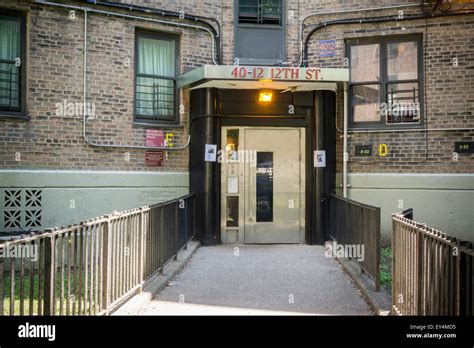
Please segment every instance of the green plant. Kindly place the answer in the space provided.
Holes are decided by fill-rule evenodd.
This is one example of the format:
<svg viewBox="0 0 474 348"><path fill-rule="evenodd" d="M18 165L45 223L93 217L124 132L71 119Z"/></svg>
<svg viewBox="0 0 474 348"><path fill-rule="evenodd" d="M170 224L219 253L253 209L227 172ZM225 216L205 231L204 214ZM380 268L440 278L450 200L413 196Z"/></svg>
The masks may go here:
<svg viewBox="0 0 474 348"><path fill-rule="evenodd" d="M391 271L392 251L391 247L387 245L387 247L382 248L381 252L380 273L380 279L382 287L383 287L390 292L391 290L392 275Z"/></svg>

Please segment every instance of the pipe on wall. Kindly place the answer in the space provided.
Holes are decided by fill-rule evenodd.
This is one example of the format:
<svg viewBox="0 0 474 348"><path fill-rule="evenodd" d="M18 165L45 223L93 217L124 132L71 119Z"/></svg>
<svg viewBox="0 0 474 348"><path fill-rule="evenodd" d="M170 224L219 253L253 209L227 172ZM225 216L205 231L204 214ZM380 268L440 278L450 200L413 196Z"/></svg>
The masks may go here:
<svg viewBox="0 0 474 348"><path fill-rule="evenodd" d="M410 3L404 4L383 6L375 7L363 8L349 9L339 10L325 11L310 13L306 15L302 18L300 22L298 34L299 47L299 53L295 60L291 62L284 62L287 64L293 64L298 63L298 66L301 66L303 62L303 44L304 28L304 23L307 19L311 17L324 15L343 14L359 12L363 12L383 10L398 9L403 8L414 7L418 7L421 5L418 3Z"/></svg>
<svg viewBox="0 0 474 348"><path fill-rule="evenodd" d="M34 0L34 3L71 9L106 15L150 22L170 25L178 27L189 28L198 30L202 30L206 32L210 35L211 39L211 46L212 51L211 58L214 65L218 65L215 59L215 41L216 37L212 30L208 28L202 26L178 22L161 19L159 19L144 17L102 10L94 9L87 7L78 6L74 5L62 4L40 0Z"/></svg>
<svg viewBox="0 0 474 348"><path fill-rule="evenodd" d="M119 148L142 149L158 150L162 150L173 151L182 150L188 147L190 142L190 135L188 135L187 142L183 145L175 147L156 147L140 146L126 145L104 144L96 143L90 140L87 136L86 126L87 124L87 111L85 107L83 109L83 137L86 143L92 146L96 147ZM88 12L84 10L84 43L83 66L83 105L87 105L87 55L88 49L87 44Z"/></svg>
<svg viewBox="0 0 474 348"><path fill-rule="evenodd" d="M348 83L344 81L344 101L343 106L344 104L343 117L343 197L346 198L347 196L347 189L348 185L347 181L348 175L348 162L349 158L348 149Z"/></svg>
<svg viewBox="0 0 474 348"><path fill-rule="evenodd" d="M83 60L83 105L86 105L87 101L87 55L88 49L87 42L88 16L88 12L97 12L103 14L107 14L127 17L125 18L143 19L150 21L161 23L167 22L181 25L195 27L187 24L158 20L128 15L116 14L116 13L99 10L93 10L88 8L77 6L53 3L40 0L35 0L35 3L77 10L80 10L84 12L84 41L83 45L84 49ZM106 144L96 143L90 140L87 136L87 111L85 107L83 109L83 137L85 142L90 145L95 147L110 148L142 149L147 150L157 150L176 151L186 149L190 143L190 134L188 138L185 144L173 147L154 147L142 146L126 145ZM208 31L210 30L197 26L195 26Z"/></svg>
<svg viewBox="0 0 474 348"><path fill-rule="evenodd" d="M210 17L187 14L183 12L179 12L161 9L129 4L125 3L120 3L111 1L81 0L84 2L90 4L131 11L137 11L143 13L169 17L175 17L173 18L188 20L193 22L200 23L208 27L212 30L214 34L216 39L217 55L217 61L220 65L222 59L220 37L221 39L221 26L218 20L214 18ZM216 23L217 31L213 26L210 22Z"/></svg>
<svg viewBox="0 0 474 348"><path fill-rule="evenodd" d="M305 67L308 63L308 49L309 41L312 35L318 31L325 28L329 26L338 25L364 24L373 23L397 22L404 21L444 17L466 15L474 14L474 10L465 10L459 12L436 14L422 14L406 15L402 17L396 16L388 16L365 18L367 17L358 18L338 19L319 23L313 27L304 40L303 51L303 61Z"/></svg>

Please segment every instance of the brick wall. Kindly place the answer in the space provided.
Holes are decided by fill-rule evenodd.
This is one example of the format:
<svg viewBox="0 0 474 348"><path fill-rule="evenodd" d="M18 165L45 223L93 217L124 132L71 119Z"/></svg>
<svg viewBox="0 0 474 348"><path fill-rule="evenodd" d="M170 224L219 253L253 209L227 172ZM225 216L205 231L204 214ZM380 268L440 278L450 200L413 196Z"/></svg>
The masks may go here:
<svg viewBox="0 0 474 348"><path fill-rule="evenodd" d="M350 163L349 168L351 172L388 172L467 173L474 173L474 157L468 153L453 157L454 141L474 141L474 131L436 131L442 128L474 128L473 103L473 95L474 75L472 71L474 64L474 16L462 16L457 18L429 19L428 24L428 38L426 46L424 104L424 120L429 132L408 132L352 133L349 142ZM370 36L375 34L371 30L387 35L400 33L399 27L403 25L402 34L421 33L426 36L425 20L406 22L396 25L363 26L346 26L343 32L332 33L338 38L340 34L345 38ZM373 144L374 156L361 158L354 157L355 144ZM376 156L378 144L387 143L389 151L387 157ZM339 127L342 128L342 94L338 94L338 115ZM452 60L456 56L458 60L458 66L453 66Z"/></svg>
<svg viewBox="0 0 474 348"><path fill-rule="evenodd" d="M75 20L70 20L66 9L40 6L38 11L28 0L16 2L1 0L0 7L27 11L27 109L28 121L0 119L0 164L2 168L23 169L79 169L153 171L187 171L188 151L168 151L165 165L161 167L147 167L144 162L144 150L99 148L85 144L82 134L82 115L72 116L56 116L56 103L83 101L83 36L84 24L82 11L77 11ZM87 128L88 139L97 143L145 146L145 130L152 127L133 124L134 63L135 28L139 28L180 34L180 71L205 64L212 64L210 36L202 31L178 28L167 25L90 13L88 17L88 103L95 103L95 116L88 121ZM134 1L138 5L154 6L178 11L182 9L193 14L207 16L216 15L213 2L207 1L208 6L201 6L202 1L173 2L164 6L155 1ZM166 129L173 133L175 147L187 141L187 120L189 100L188 92L180 90L180 104L184 105L185 112L180 115L180 126Z"/></svg>
<svg viewBox="0 0 474 348"><path fill-rule="evenodd" d="M345 48L344 39L419 33L427 39L425 69L425 119L429 132L401 132L352 133L349 142L350 172L421 172L472 173L474 169L474 157L466 153L453 160L453 142L461 140L474 140L474 131L436 131L435 128L474 127L473 107L474 65L474 16L464 16L372 24L338 25L322 29L312 36L309 47L309 66L344 67ZM27 113L30 117L29 121L0 120L0 163L4 168L91 169L154 171L187 171L188 151L169 152L165 167L145 167L143 150L93 148L83 142L81 117L59 117L55 115L55 103L65 100L82 102L82 46L83 16L79 12L75 21L68 20L66 10L41 6L38 12L29 1L20 1L14 6L11 1L0 0L0 6L28 10L28 90ZM95 104L97 117L88 122L88 136L93 141L120 144L144 145L146 127L133 125L134 39L136 27L181 34L181 69L212 63L209 36L199 31L179 29L171 26L93 14L89 15L89 34L88 99ZM228 0L159 1L129 0L125 2L212 17L221 21L223 64L232 64L233 58L234 1ZM337 1L287 0L286 11L294 17L287 19L287 61L297 60L299 46L298 33L300 19L309 13L409 3L413 1ZM324 15L309 18L308 24L340 18L382 16L399 14L397 9L356 13ZM337 43L336 55L332 57L319 57L318 44L319 39L335 39ZM354 158L354 144L373 143L374 156L367 158ZM172 129L177 144L185 142L187 134L186 126ZM179 117L181 125L186 125L189 95L181 90L181 102L187 111ZM337 107L338 128L342 129L343 94L338 92ZM376 155L379 143L386 143L390 149L387 157L381 158ZM342 139L338 138L338 168L341 168ZM420 8L404 8L404 14L420 13ZM452 60L455 56L458 60L458 67L453 66ZM128 68L123 64L128 58L131 64Z"/></svg>
<svg viewBox="0 0 474 348"><path fill-rule="evenodd" d="M424 118L427 128L433 129L427 133L422 131L405 133L384 132L366 133L352 133L349 142L349 172L395 172L414 173L418 172L437 173L474 173L474 156L467 154L460 154L457 158L453 155L454 141L474 141L474 131L436 131L435 128L474 128L473 104L474 68L474 16L458 16L425 20L415 20L372 24L338 25L328 27L318 31L313 35L309 43L308 58L310 66L344 68L345 40L359 38L396 35L421 34L426 41L425 80L426 85ZM369 7L386 6L414 2L394 1L364 1L350 2L322 1L315 5L311 1L299 2L299 10L301 14ZM338 19L398 15L399 8L356 13L323 15L309 18L305 23L311 24ZM296 60L298 46L295 41L298 26L289 20L288 31L288 61ZM333 39L337 42L336 55L332 57L319 57L318 40ZM355 144L372 144L374 156L370 157L354 157ZM337 112L338 128L342 130L343 124L343 92L337 94ZM338 157L338 172L342 167L342 138L338 137L337 151ZM389 151L387 156L383 158L377 155L378 147L382 143L387 144ZM421 12L419 7L402 8L404 15ZM452 60L455 56L458 60L458 67L453 66ZM297 9L290 0L289 7Z"/></svg>

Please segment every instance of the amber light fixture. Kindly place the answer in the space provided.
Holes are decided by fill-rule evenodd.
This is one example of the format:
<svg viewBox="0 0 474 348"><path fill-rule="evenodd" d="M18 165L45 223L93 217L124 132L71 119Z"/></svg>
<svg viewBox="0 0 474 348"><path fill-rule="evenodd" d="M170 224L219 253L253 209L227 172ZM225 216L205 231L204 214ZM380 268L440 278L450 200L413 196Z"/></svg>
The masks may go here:
<svg viewBox="0 0 474 348"><path fill-rule="evenodd" d="M259 102L261 102L268 103L272 101L272 99L273 93L270 91L260 91L259 98Z"/></svg>

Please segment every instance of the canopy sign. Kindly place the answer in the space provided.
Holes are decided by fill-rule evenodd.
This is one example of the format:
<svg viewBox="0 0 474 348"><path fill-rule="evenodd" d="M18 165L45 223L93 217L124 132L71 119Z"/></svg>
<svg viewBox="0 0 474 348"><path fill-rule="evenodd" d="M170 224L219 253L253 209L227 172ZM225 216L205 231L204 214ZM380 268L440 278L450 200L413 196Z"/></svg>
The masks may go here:
<svg viewBox="0 0 474 348"><path fill-rule="evenodd" d="M211 80L244 81L279 82L293 81L294 82L349 82L349 69L327 68L310 67L306 68L294 67L280 67L258 66L240 66L206 65L195 69L181 76L178 81L178 87L181 87L198 84Z"/></svg>

